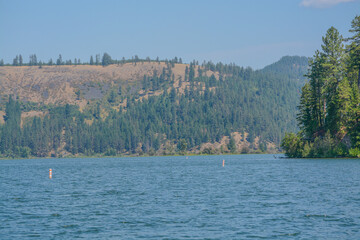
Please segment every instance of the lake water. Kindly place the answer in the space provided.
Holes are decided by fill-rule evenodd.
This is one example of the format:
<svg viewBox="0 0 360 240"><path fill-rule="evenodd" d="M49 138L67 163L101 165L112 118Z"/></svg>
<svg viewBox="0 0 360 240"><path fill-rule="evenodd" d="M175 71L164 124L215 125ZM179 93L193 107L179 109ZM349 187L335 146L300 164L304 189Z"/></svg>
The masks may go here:
<svg viewBox="0 0 360 240"><path fill-rule="evenodd" d="M360 159L275 159L273 155L228 155L223 156L157 157L129 158L4 160L0 161L0 239L26 239L30 238L51 239L88 238L105 239L360 239ZM53 178L49 179L49 168L53 168ZM226 167L221 167L224 158Z"/></svg>

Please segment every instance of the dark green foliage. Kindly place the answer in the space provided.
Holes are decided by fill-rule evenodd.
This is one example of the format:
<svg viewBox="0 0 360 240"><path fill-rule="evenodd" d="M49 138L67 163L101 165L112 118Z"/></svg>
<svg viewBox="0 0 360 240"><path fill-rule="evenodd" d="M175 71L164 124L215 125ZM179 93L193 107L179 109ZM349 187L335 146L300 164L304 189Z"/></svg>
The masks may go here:
<svg viewBox="0 0 360 240"><path fill-rule="evenodd" d="M284 138L281 144L281 146L285 151L287 156L292 158L295 157L301 157L303 156L302 152L303 146L303 140L302 142L300 136L294 133L286 133Z"/></svg>
<svg viewBox="0 0 360 240"><path fill-rule="evenodd" d="M293 134L286 135L282 143L282 146L289 157L321 157L352 156L358 156L358 149L360 149L360 95L359 82L360 76L359 72L360 26L360 18L356 17L352 22L352 29L349 31L355 33L353 37L349 38L350 44L344 48L342 35L333 27L330 28L323 39L322 51L317 51L309 64L309 70L307 76L309 80L303 88L299 107L298 122L301 130L297 135ZM347 138L350 138L351 144L345 144Z"/></svg>
<svg viewBox="0 0 360 240"><path fill-rule="evenodd" d="M31 149L29 147L25 147L17 146L15 147L14 156L17 156L23 158L29 158L31 155Z"/></svg>
<svg viewBox="0 0 360 240"><path fill-rule="evenodd" d="M27 148L31 149L31 156L59 156L63 150L73 154L82 154L86 155L101 154L110 156L125 153L147 153L152 155L163 149L166 154L173 154L177 151L182 154L189 150L197 149L202 143L211 142L219 142L223 136L228 136L233 132L249 133L248 141L254 142L255 137L260 137L261 151L266 151L266 142L273 142L279 144L286 131L296 131L296 106L304 72L299 71L298 75L284 74L277 69L281 64L258 71L233 65L208 63L203 65L203 73L199 76L195 76L195 70L199 73L199 67L194 61L186 70L186 87L183 92L173 86L172 64L177 60L170 60L161 72L154 71L151 76L146 75L138 85L129 85L125 87L118 85L106 93L104 98L96 102L92 102L84 112L80 112L77 107L69 105L48 107L49 114L42 118L36 117L29 119L20 127L20 121L13 120L7 123L1 128L2 154L8 156L26 155ZM149 95L141 100L138 92L141 88L146 93L161 91L163 95L155 96ZM303 59L295 57L300 61L287 60L301 69L305 69ZM220 72L219 77L205 75L204 72L209 69ZM19 102L9 99L9 111L13 112ZM228 147L231 152L236 152L235 140L231 138ZM121 107L119 112L115 111L112 107L117 106L123 100L127 102L127 106ZM210 154L215 153L215 148L205 148L203 153ZM29 110L33 106L29 103L22 103L23 108ZM8 138L4 137L9 129L16 134ZM251 150L245 147L242 152L246 153ZM76 91L79 100L82 92ZM12 128L6 127L13 121ZM16 111L19 119L20 108ZM86 120L92 120L91 124L87 124ZM288 65L287 61L280 61Z"/></svg>
<svg viewBox="0 0 360 240"><path fill-rule="evenodd" d="M179 153L185 153L187 150L187 143L185 139L181 139L178 143L177 148L178 146L178 150L181 152Z"/></svg>
<svg viewBox="0 0 360 240"><path fill-rule="evenodd" d="M21 146L21 130L20 126L21 116L20 103L14 100L13 99L11 95L8 102L6 105L6 109L4 118L5 122L1 129L0 147L0 151L3 153L13 153L15 150L17 146Z"/></svg>
<svg viewBox="0 0 360 240"><path fill-rule="evenodd" d="M311 139L313 134L317 129L318 125L314 119L312 106L313 102L311 100L312 95L311 91L311 87L309 83L306 83L302 89L302 94L300 100L299 111L297 120L298 120L300 127L300 129L302 129L304 136L305 139Z"/></svg>
<svg viewBox="0 0 360 240"><path fill-rule="evenodd" d="M13 60L13 64L11 65L15 66L19 66L19 59L18 54Z"/></svg>
<svg viewBox="0 0 360 240"><path fill-rule="evenodd" d="M76 90L75 93L77 97L77 100L80 100L81 96L81 91L80 90Z"/></svg>
<svg viewBox="0 0 360 240"><path fill-rule="evenodd" d="M109 54L105 53L104 54L102 58L102 65L105 66L112 64L113 60L111 58Z"/></svg>
<svg viewBox="0 0 360 240"><path fill-rule="evenodd" d="M48 108L50 113L43 118L36 117L26 121L20 129L20 110L19 103L10 98L7 108L6 122L1 131L2 137L1 154L8 156L25 156L29 147L33 156L49 156L51 151L53 156L57 156L62 148L73 154L83 154L87 155L100 154L111 156L121 153L144 153L153 154L170 141L170 145L166 149L167 154L174 154L176 150L171 148L171 144L177 143L177 150L182 154L201 145L202 143L220 141L222 137L228 135L232 132L248 132L250 142L258 135L262 141L279 143L285 131L296 130L295 125L296 104L300 83L296 80L285 77L268 68L266 73L232 65L217 65L221 71L228 73L219 80L213 75L197 77L193 76L189 86L182 95L176 88L172 87L173 76L170 63L160 75L156 70L152 76L145 76L142 85L143 90L148 91L163 90L164 94L150 97L141 101L136 101L137 90L130 87L125 91L121 86L110 90L103 100L91 105L87 111L81 113L77 107L69 105ZM118 112L111 108L123 97L127 99L127 106ZM231 138L228 147L231 152L236 152L235 140ZM203 153L209 154L214 153L214 148L206 148ZM101 116L102 110L108 113L106 119ZM92 119L92 125L86 123L84 119ZM262 151L266 150L266 145L262 144ZM195 68L194 62L188 71ZM81 95L81 91L77 91L78 99ZM10 130L14 134L7 134ZM242 151L248 152L249 148Z"/></svg>
<svg viewBox="0 0 360 240"><path fill-rule="evenodd" d="M317 137L315 138L313 143L313 147L311 148L310 157L332 157L336 156L336 150L335 152L336 147L336 143L334 138L332 138L330 132L328 131L325 135L324 137Z"/></svg>
<svg viewBox="0 0 360 240"><path fill-rule="evenodd" d="M284 75L292 79L304 79L303 75L302 77L303 72L306 72L308 63L308 59L307 57L291 56L286 56L281 58L281 60L268 66L263 69L264 72L273 73Z"/></svg>
<svg viewBox="0 0 360 240"><path fill-rule="evenodd" d="M236 151L236 147L234 138L231 137L229 142L228 146L227 146L231 153L234 153Z"/></svg>
<svg viewBox="0 0 360 240"><path fill-rule="evenodd" d="M29 61L29 66L34 66L38 65L38 62L36 54L32 54L31 56L30 54Z"/></svg>
<svg viewBox="0 0 360 240"><path fill-rule="evenodd" d="M21 53L19 56L19 66L22 66L23 64L23 59Z"/></svg>
<svg viewBox="0 0 360 240"><path fill-rule="evenodd" d="M84 62L83 64L96 65L101 65L106 66L112 64L118 64L133 63L135 66L137 63L152 62L157 62L160 64L161 60L157 57L157 60L151 60L149 56L142 60L137 54L130 59L125 60L124 56L121 60L112 59L108 53L104 53L101 61L100 57L100 53L95 55L95 62L92 54L88 63ZM47 63L37 59L36 54L30 55L28 66L32 66L39 65L48 65L50 66L54 64L53 60L51 58ZM81 65L81 60L75 57L73 61L69 59L64 61L60 53L55 65ZM21 54L16 56L13 60L12 64L6 64L12 66L20 66L25 65ZM165 62L168 67L175 67L175 63L183 63L176 57L171 60L166 59L161 62ZM2 58L0 61L0 66L4 66L4 62ZM198 64L194 61L191 63L193 68ZM195 76L195 71L192 71L190 75L193 77ZM198 71L201 76L202 69L198 67Z"/></svg>
<svg viewBox="0 0 360 240"><path fill-rule="evenodd" d="M96 59L95 57L96 61L95 59L95 65L100 65L100 54L96 54Z"/></svg>
<svg viewBox="0 0 360 240"><path fill-rule="evenodd" d="M353 148L349 150L349 154L351 157L355 157L360 158L360 148Z"/></svg>
<svg viewBox="0 0 360 240"><path fill-rule="evenodd" d="M107 149L105 153L105 156L116 156L116 150L110 147L110 148Z"/></svg>
<svg viewBox="0 0 360 240"><path fill-rule="evenodd" d="M259 147L262 152L266 152L267 151L267 147L266 142L262 141L261 143L260 141Z"/></svg>
<svg viewBox="0 0 360 240"><path fill-rule="evenodd" d="M357 81L357 85L359 89L360 87L360 37L360 16L356 16L353 20L351 24L351 27L350 32L353 33L353 36L347 39L345 39L351 43L347 46L347 50L349 54L349 60L348 64L350 69L351 70L357 73L358 76Z"/></svg>
<svg viewBox="0 0 360 240"><path fill-rule="evenodd" d="M116 99L117 95L116 91L113 89L109 91L111 92L110 93L108 97L108 102L110 103L114 103Z"/></svg>
<svg viewBox="0 0 360 240"><path fill-rule="evenodd" d="M59 54L59 57L56 62L56 65L63 65L63 62L61 54Z"/></svg>
<svg viewBox="0 0 360 240"><path fill-rule="evenodd" d="M195 75L194 64L192 63L190 63L189 74L189 80L190 82L193 81Z"/></svg>

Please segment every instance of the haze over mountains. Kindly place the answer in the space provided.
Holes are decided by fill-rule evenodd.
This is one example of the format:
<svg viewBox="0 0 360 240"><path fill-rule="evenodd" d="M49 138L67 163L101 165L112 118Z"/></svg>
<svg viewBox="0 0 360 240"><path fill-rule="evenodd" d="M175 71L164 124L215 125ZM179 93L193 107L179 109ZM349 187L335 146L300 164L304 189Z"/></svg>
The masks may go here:
<svg viewBox="0 0 360 240"><path fill-rule="evenodd" d="M183 64L177 60L163 61L142 60L119 62L102 66L89 65L29 66L0 66L0 90L2 113L8 121L2 125L1 152L4 155L18 154L25 149L33 156L50 156L108 154L170 154L191 152L198 153L253 152L276 152L280 142L286 131L296 131L296 112L301 88L305 82L304 75L307 70L307 58L287 56L275 63L256 71L231 64L214 64L210 62ZM15 140L6 138L9 121L19 115L9 111L5 112L6 104L16 112L21 109L21 128L14 128L19 139ZM38 125L50 125L37 133L30 134ZM7 103L10 95L18 102ZM57 126L51 126L52 122L57 122ZM33 139L33 135L39 135L38 139ZM5 145L12 151L6 152ZM16 110L16 103L20 109Z"/></svg>

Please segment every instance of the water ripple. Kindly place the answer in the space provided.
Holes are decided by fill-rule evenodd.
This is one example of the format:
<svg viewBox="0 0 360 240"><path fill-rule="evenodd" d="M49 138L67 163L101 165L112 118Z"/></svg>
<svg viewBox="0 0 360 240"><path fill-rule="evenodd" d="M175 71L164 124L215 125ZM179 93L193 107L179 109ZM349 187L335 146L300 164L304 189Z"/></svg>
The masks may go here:
<svg viewBox="0 0 360 240"><path fill-rule="evenodd" d="M351 159L332 160L284 159L274 159L272 155L221 156L181 157L103 159L40 159L9 161L5 160L0 162L0 239L25 239L29 238L52 239L94 238L107 239L360 239L360 161ZM53 179L49 180L47 175L49 167L53 169ZM222 159L226 159L226 166L222 167Z"/></svg>

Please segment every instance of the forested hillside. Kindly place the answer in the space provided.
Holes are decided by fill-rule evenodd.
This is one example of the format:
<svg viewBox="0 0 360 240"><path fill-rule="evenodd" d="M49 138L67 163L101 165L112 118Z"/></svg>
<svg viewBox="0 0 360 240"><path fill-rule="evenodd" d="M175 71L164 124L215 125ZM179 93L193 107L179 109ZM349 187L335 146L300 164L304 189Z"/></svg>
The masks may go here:
<svg viewBox="0 0 360 240"><path fill-rule="evenodd" d="M136 59L117 61L103 55L103 66L93 66L85 64L89 71L93 71L88 77L98 73L93 68L111 69L125 66L143 70L137 70L125 80L114 71L107 75L97 75L102 77L101 82L67 79L67 86L70 90L69 101L59 97L49 103L30 101L28 96L20 95L27 89L18 89L16 93L12 92L2 95L8 99L4 105L4 123L0 128L0 153L6 157L50 156L87 155L151 154L150 155L197 153L258 152L276 151L286 131L297 131L296 122L297 106L307 67L307 57L284 57L280 61L258 71L229 64L205 62L201 65L195 61L189 64L183 64L176 58L169 61L156 61ZM59 66L52 66L41 64L40 70L52 71ZM8 71L0 66L3 76L9 76ZM51 84L56 85L56 80L47 81ZM27 81L24 73L22 81ZM47 95L52 94L49 88ZM24 66L20 68L35 68ZM25 118L24 112L34 114L27 114ZM44 92L43 86L39 86Z"/></svg>
<svg viewBox="0 0 360 240"><path fill-rule="evenodd" d="M282 145L289 157L334 157L343 156L360 157L360 16L357 16L352 22L350 31L353 35L345 40L336 28L331 27L323 38L323 42L321 51L316 51L309 64L309 70L307 74L309 81L302 89L302 93L299 106L298 122L301 130L298 134L293 133L287 134L283 141Z"/></svg>

